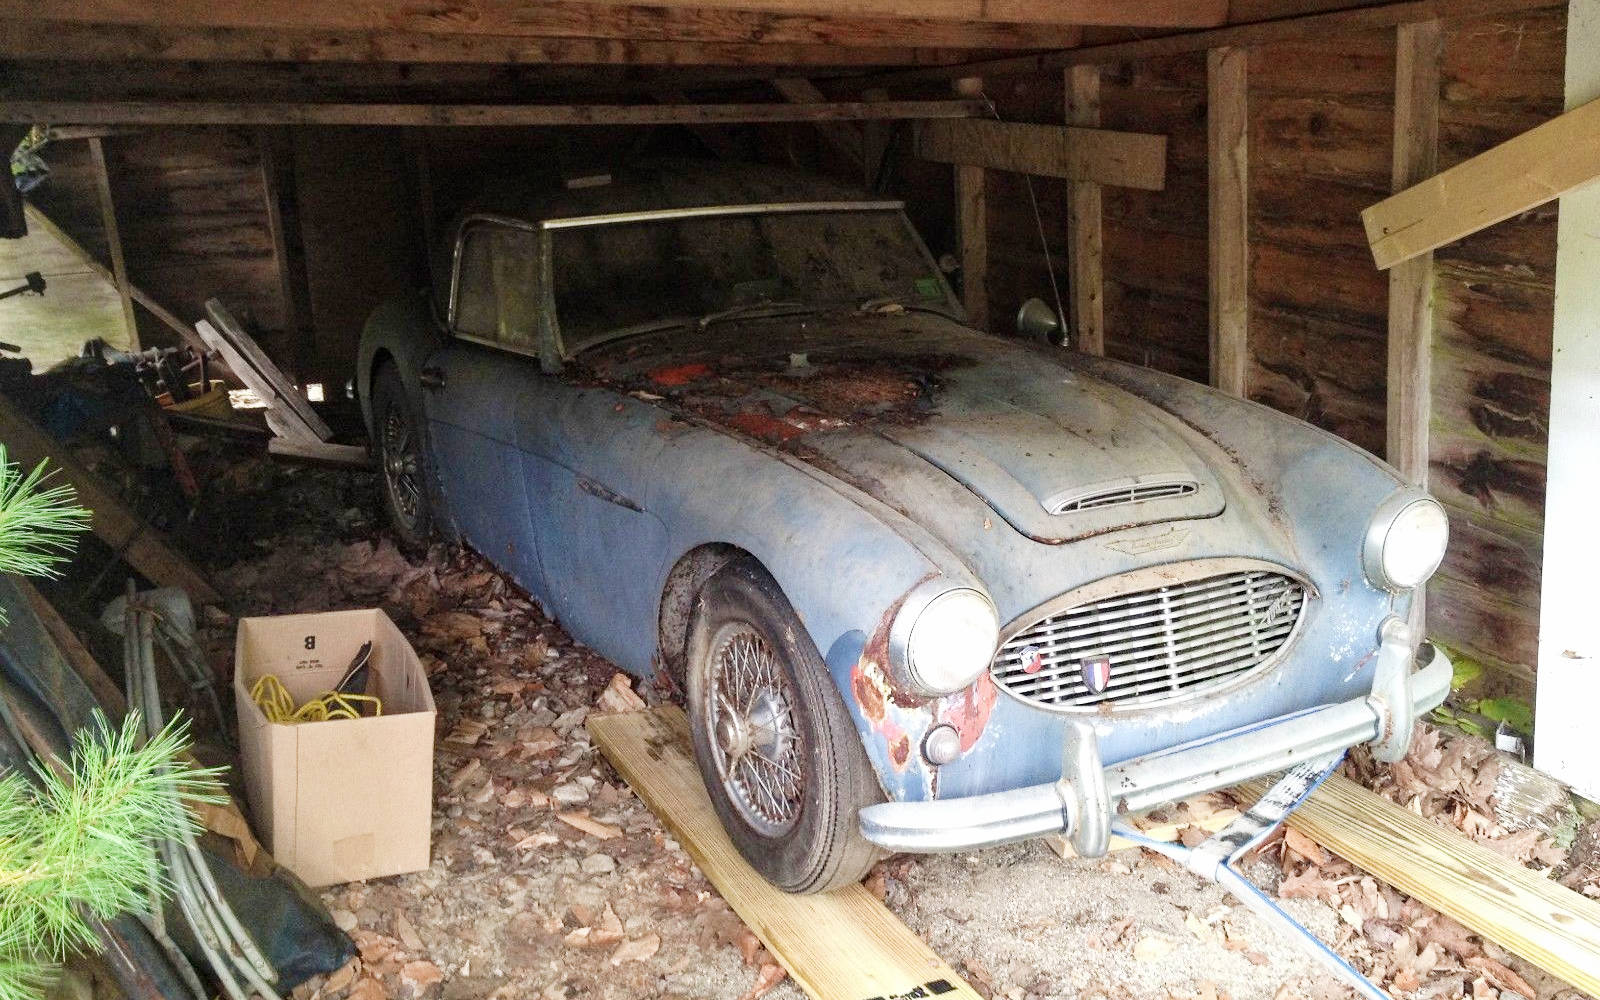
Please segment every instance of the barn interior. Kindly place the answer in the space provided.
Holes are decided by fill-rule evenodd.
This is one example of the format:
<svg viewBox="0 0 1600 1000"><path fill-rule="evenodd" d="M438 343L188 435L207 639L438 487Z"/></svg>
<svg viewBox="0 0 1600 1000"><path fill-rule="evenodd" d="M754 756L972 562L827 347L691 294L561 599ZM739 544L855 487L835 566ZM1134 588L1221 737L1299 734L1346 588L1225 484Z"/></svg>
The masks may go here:
<svg viewBox="0 0 1600 1000"><path fill-rule="evenodd" d="M17 180L1 200L0 284L41 276L45 291L0 301L0 339L33 362L8 384L79 363L90 340L120 352L218 349L195 325L224 311L308 402L329 433L269 449L274 401L218 366L235 405L170 420L152 457L111 440L127 413L75 413L70 434L30 390L8 387L0 441L25 466L45 457L130 519L85 534L64 578L37 583L73 638L117 678L123 663L94 626L127 577L191 592L203 664L228 699L239 619L381 606L419 652L439 711L432 773L431 862L419 872L316 889L350 956L293 986L295 997L861 997L849 979L808 971L784 942L639 798L583 725L587 712L669 702L570 637L523 591L469 549L403 554L384 532L356 389L362 329L376 307L437 283L462 214L498 190L579 188L658 160L727 161L806 171L903 206L977 329L1012 338L1029 299L1060 315L1059 349L1114 359L1210 386L1307 422L1384 460L1449 513L1450 547L1419 603L1418 625L1456 664L1452 694L1398 765L1352 760L1349 781L1514 870L1471 886L1471 860L1373 818L1294 825L1251 860L1256 878L1347 961L1395 997L1578 998L1600 988L1598 771L1583 726L1598 643L1580 597L1600 540L1583 498L1594 483L1595 298L1596 132L1547 132L1600 95L1600 6L1592 0L1230 0L683 0L468 0L206 4L0 0L0 128ZM866 887L978 996L1311 999L1351 995L1247 908L1150 849L1065 861L1038 841L976 853L888 859ZM1433 236L1375 230L1392 197L1434 183ZM113 996L118 977L89 955L56 988ZM1239 804L1214 794L1161 817L1176 830L1194 830ZM233 716L193 707L198 745ZM834 928L824 953L847 955L854 930Z"/></svg>

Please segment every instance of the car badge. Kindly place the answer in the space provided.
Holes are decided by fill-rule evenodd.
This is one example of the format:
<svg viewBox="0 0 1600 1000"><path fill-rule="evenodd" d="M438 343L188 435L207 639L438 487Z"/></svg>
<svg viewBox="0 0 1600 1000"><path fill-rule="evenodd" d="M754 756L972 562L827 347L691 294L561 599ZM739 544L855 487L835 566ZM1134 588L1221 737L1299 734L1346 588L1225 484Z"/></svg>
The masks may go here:
<svg viewBox="0 0 1600 1000"><path fill-rule="evenodd" d="M1088 691L1094 694L1100 694L1104 692L1109 684L1111 676L1111 661L1109 656L1084 657L1080 662L1080 671L1083 682Z"/></svg>
<svg viewBox="0 0 1600 1000"><path fill-rule="evenodd" d="M1020 652L1020 660L1024 674L1036 674L1041 671L1044 665L1044 660L1042 651L1036 647L1030 645L1023 648Z"/></svg>

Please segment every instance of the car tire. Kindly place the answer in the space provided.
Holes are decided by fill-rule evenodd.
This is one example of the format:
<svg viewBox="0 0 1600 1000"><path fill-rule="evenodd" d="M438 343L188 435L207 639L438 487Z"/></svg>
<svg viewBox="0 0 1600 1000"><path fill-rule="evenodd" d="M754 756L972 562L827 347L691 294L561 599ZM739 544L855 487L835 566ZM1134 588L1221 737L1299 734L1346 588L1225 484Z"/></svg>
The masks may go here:
<svg viewBox="0 0 1600 1000"><path fill-rule="evenodd" d="M432 538L435 520L431 504L429 465L424 423L412 399L406 394L400 374L391 362L379 367L373 378L372 407L373 430L372 448L379 475L379 491L385 516L402 550L414 556L425 552Z"/></svg>
<svg viewBox="0 0 1600 1000"><path fill-rule="evenodd" d="M824 662L775 581L757 562L747 558L728 563L705 583L697 599L687 647L687 696L695 756L715 808L731 840L748 862L773 885L790 893L817 893L859 881L883 853L858 833L858 809L883 800L870 762Z"/></svg>

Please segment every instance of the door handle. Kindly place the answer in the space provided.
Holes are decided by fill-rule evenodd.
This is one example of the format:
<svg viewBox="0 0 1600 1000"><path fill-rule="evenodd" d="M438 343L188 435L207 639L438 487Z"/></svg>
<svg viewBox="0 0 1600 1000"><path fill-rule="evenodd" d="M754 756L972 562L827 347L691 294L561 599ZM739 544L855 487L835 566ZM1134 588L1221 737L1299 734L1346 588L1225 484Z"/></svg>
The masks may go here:
<svg viewBox="0 0 1600 1000"><path fill-rule="evenodd" d="M444 374L441 368L431 366L420 368L418 375L418 381L422 387L430 389L441 389L444 385Z"/></svg>

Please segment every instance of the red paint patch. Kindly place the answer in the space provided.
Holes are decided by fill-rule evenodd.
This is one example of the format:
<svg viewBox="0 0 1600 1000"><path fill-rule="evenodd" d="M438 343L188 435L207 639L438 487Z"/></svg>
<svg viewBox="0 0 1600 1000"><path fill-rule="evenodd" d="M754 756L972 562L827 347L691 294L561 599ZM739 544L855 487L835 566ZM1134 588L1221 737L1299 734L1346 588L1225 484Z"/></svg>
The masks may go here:
<svg viewBox="0 0 1600 1000"><path fill-rule="evenodd" d="M731 415L727 418L727 424L738 430L769 443L782 444L808 433L806 428L800 427L768 414L743 412Z"/></svg>
<svg viewBox="0 0 1600 1000"><path fill-rule="evenodd" d="M649 373L648 377L657 384L671 387L682 386L711 376L712 370L707 363L691 363L658 369Z"/></svg>
<svg viewBox="0 0 1600 1000"><path fill-rule="evenodd" d="M897 770L903 769L909 760L911 751L911 744L909 738L906 734L902 733L889 743L889 756Z"/></svg>
<svg viewBox="0 0 1600 1000"><path fill-rule="evenodd" d="M852 690L856 701L864 716L875 725L884 721L886 711L885 697L877 684L867 677L859 661L852 671Z"/></svg>
<svg viewBox="0 0 1600 1000"><path fill-rule="evenodd" d="M969 688L958 694L949 696L942 700L939 712L939 719L957 728L961 738L960 749L964 753L970 750L981 736L997 699L997 689L988 672L984 672Z"/></svg>

